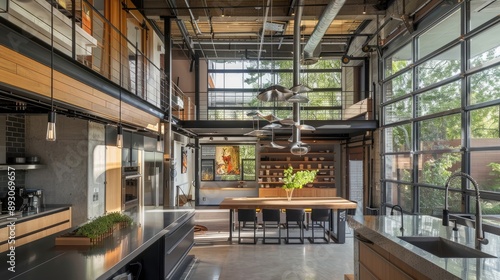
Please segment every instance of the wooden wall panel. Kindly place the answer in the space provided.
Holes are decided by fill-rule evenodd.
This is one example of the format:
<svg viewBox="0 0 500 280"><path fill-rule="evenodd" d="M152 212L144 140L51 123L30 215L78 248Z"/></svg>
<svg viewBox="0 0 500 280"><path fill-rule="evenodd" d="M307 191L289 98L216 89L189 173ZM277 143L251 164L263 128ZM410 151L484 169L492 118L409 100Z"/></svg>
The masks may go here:
<svg viewBox="0 0 500 280"><path fill-rule="evenodd" d="M54 99L83 109L111 121L119 121L119 99L113 97L90 86L54 70ZM0 46L0 82L50 98L50 68L42 64L3 46ZM158 131L160 119L129 104L122 103L122 122L136 126Z"/></svg>

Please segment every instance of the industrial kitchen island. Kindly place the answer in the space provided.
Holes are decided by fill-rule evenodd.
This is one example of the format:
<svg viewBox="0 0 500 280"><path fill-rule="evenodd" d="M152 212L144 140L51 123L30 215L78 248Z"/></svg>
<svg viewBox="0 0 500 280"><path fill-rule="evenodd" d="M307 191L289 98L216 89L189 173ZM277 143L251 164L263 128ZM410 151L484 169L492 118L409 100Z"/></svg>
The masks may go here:
<svg viewBox="0 0 500 280"><path fill-rule="evenodd" d="M137 219L139 223L115 232L100 244L92 246L55 246L55 237L62 233L55 234L16 248L14 258L15 264L14 271L7 269L12 266L8 263L13 258L5 252L0 255L1 268L0 279L71 279L75 280L100 279L112 279L118 275L132 273L135 279L177 279L193 258L187 255L194 244L194 209L163 209L147 208L139 211Z"/></svg>

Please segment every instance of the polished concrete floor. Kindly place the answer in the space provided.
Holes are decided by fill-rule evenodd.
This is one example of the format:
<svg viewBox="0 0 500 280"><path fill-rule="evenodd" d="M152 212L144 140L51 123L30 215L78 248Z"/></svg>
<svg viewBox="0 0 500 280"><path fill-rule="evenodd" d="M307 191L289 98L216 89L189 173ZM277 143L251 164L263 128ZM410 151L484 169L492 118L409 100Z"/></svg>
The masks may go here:
<svg viewBox="0 0 500 280"><path fill-rule="evenodd" d="M292 244L288 245L283 242L279 245L263 244L260 238L256 245L237 245L237 230L235 233L231 244L227 241L229 224L228 225L229 212L225 210L213 209L197 209L196 216L196 224L206 226L208 230L195 234L195 247L191 250L190 254L195 256L196 262L190 269L187 279L191 280L234 279L256 279L285 280L312 279L316 280L325 279L344 279L344 274L353 274L353 243L351 230L347 228L346 240L345 244L312 244L306 240L304 244ZM245 228L241 236L249 236L253 235L253 230ZM262 229L258 228L257 237L262 237ZM304 232L306 237L311 236L311 229ZM299 231L294 229L290 234L297 235ZM320 236L321 232L318 228L314 235ZM276 234L276 229L270 229L269 233ZM282 238L287 231L282 229Z"/></svg>

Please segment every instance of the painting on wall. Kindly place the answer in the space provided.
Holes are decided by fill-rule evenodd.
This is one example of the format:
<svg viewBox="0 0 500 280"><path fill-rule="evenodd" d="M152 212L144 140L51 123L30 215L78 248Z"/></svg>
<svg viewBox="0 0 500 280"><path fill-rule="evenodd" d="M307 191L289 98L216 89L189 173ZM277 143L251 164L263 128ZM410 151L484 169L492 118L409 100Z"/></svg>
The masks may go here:
<svg viewBox="0 0 500 280"><path fill-rule="evenodd" d="M187 148L183 146L181 148L181 174L183 174L187 172L188 165L187 154Z"/></svg>
<svg viewBox="0 0 500 280"><path fill-rule="evenodd" d="M216 176L220 176L222 177L230 175L232 177L236 176L240 177L240 159L239 146L217 146L215 152L215 158ZM225 179L230 179L229 177Z"/></svg>

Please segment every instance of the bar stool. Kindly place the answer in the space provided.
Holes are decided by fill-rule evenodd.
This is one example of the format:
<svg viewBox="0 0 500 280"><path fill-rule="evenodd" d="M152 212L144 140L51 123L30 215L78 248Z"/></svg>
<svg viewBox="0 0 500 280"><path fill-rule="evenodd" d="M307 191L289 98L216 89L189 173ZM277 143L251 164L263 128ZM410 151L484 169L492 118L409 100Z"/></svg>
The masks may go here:
<svg viewBox="0 0 500 280"><path fill-rule="evenodd" d="M285 240L286 245L287 244L294 244L289 241L292 239L297 239L300 241L296 244L304 244L304 223L305 213L304 209L286 209L286 220L287 236ZM297 222L297 223L299 227L300 233L299 237L289 237L290 222Z"/></svg>
<svg viewBox="0 0 500 280"><path fill-rule="evenodd" d="M330 222L330 209L312 209L311 214L311 225L312 237L308 238L311 243L330 243L330 237L327 231L326 222ZM315 228L315 222L317 222L321 228L322 226L323 228L323 237L316 237L314 236ZM324 240L324 242L318 242L315 240L320 239Z"/></svg>
<svg viewBox="0 0 500 280"><path fill-rule="evenodd" d="M238 244L256 244L257 242L256 231L257 225L257 221L256 210L254 209L238 209ZM252 222L253 224L253 242L242 242L241 233L242 223L245 225L246 222Z"/></svg>
<svg viewBox="0 0 500 280"><path fill-rule="evenodd" d="M281 244L281 239L280 218L280 210L278 209L262 209L263 232L263 238L262 243L265 244ZM271 226L276 226L278 229L278 236L280 237L268 237L266 238L266 228L267 222L271 222L276 224ZM278 241L276 242L267 242L266 239L276 240Z"/></svg>

